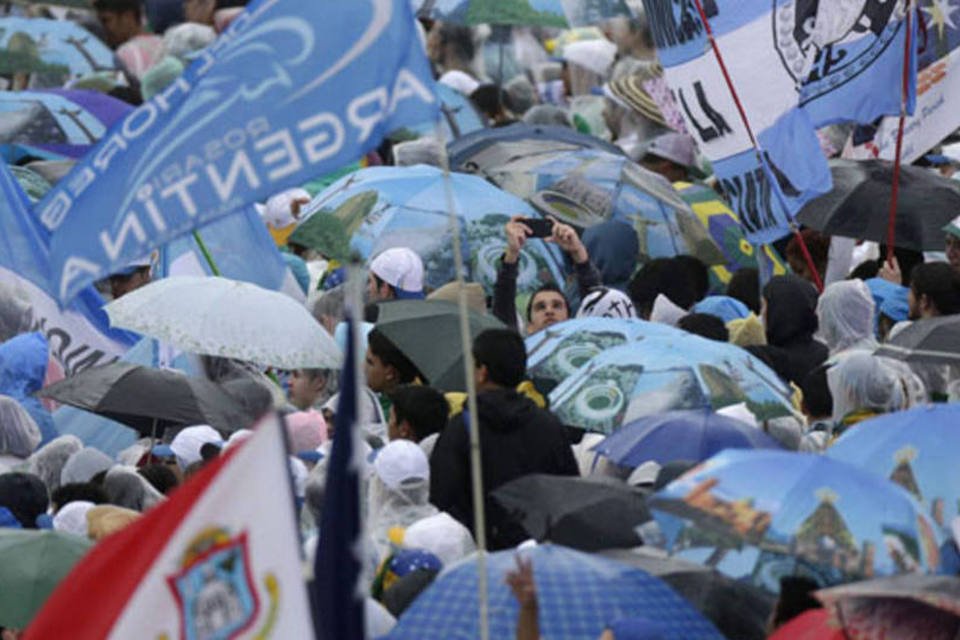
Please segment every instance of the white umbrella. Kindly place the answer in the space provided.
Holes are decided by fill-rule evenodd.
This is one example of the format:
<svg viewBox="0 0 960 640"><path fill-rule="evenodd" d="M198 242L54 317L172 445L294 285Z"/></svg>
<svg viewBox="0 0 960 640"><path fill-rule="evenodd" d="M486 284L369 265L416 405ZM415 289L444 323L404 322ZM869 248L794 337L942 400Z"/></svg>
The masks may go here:
<svg viewBox="0 0 960 640"><path fill-rule="evenodd" d="M337 368L341 366L341 352L335 341L301 304L286 295L251 284L220 277L184 277L161 278L104 306L112 325L165 341L187 352L233 358L283 369L312 368Z"/></svg>

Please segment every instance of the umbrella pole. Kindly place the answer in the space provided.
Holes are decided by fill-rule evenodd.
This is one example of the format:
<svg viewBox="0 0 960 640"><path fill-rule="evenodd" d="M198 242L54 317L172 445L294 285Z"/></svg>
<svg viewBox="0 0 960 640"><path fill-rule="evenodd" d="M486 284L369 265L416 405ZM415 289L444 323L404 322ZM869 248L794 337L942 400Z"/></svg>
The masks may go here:
<svg viewBox="0 0 960 640"><path fill-rule="evenodd" d="M221 272L213 259L212 255L203 240L198 231L194 229L192 235L211 271L214 276L220 276Z"/></svg>
<svg viewBox="0 0 960 640"><path fill-rule="evenodd" d="M441 160L447 209L453 234L453 245L457 286L461 341L467 389L467 405L466 420L469 431L471 479L475 534L478 552L477 556L480 639L486 640L490 639L488 612L489 607L485 525L484 494L482 472L476 383L468 317L468 309L464 275L463 252L461 242L459 221L456 215L449 164L443 132L438 122L437 135L442 147Z"/></svg>
<svg viewBox="0 0 960 640"><path fill-rule="evenodd" d="M908 0L905 22L906 29L901 90L900 110L893 171L891 197L888 221L887 238L887 262L892 264L894 257L894 250L896 235L895 229L902 156L902 146L905 128L905 124L910 77L910 55L912 44L912 18L914 7L914 0Z"/></svg>
<svg viewBox="0 0 960 640"><path fill-rule="evenodd" d="M751 126L745 110L734 85L716 41L707 15L701 0L694 0L700 18L704 26L707 37L717 61L719 68L735 104L742 122L749 137L758 160L771 187L786 211L786 204L783 200L783 195L777 185L776 180L772 172ZM823 284L804 240L797 230L794 222L792 226L800 245L809 269L815 280L818 290L822 292Z"/></svg>

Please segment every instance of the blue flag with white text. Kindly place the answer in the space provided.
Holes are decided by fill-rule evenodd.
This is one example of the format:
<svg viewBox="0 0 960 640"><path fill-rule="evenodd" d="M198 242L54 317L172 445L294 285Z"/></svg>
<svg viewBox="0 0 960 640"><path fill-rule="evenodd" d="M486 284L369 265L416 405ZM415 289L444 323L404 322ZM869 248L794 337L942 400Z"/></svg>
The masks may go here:
<svg viewBox="0 0 960 640"><path fill-rule="evenodd" d="M37 206L38 217L52 233L51 280L61 301L70 300L85 286L203 224L285 189L346 165L377 146L388 132L437 117L438 105L430 68L407 0L254 0L217 41L202 51L189 69L164 91L117 123L90 153Z"/></svg>
<svg viewBox="0 0 960 640"><path fill-rule="evenodd" d="M39 331L47 338L53 363L61 370L52 374L54 378L71 375L88 367L113 362L135 343L139 336L126 331L110 329L106 313L102 310L103 300L97 291L89 285L81 289L76 299L64 307L59 305L48 281L49 264L48 233L31 214L29 200L5 164L0 163L0 325L10 330Z"/></svg>
<svg viewBox="0 0 960 640"><path fill-rule="evenodd" d="M732 95L710 43L695 0L643 0L665 76L691 134L712 165L724 193L737 212L748 239L754 244L771 242L786 234L794 214L808 201L832 188L831 176L814 129L840 121L869 122L885 114L899 113L906 41L907 0L700 0L738 98ZM912 112L916 97L916 15L911 26L913 33L907 73L909 81L907 108ZM737 98L764 153L756 153L738 111Z"/></svg>
<svg viewBox="0 0 960 640"><path fill-rule="evenodd" d="M319 524L320 536L314 567L314 579L311 597L314 605L316 634L317 640L364 640L364 589L360 583L361 577L363 545L363 530L360 509L360 471L363 467L362 450L359 444L358 404L357 397L360 390L357 382L355 321L348 316L346 323L348 332L337 411L335 417L335 434L328 467L322 516Z"/></svg>

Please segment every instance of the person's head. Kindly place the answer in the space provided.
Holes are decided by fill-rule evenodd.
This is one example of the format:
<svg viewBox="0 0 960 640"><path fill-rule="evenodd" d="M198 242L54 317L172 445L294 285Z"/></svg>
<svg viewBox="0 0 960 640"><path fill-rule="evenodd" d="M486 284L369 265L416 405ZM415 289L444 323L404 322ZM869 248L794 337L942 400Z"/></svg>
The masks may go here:
<svg viewBox="0 0 960 640"><path fill-rule="evenodd" d="M906 408L909 401L906 388L899 372L884 359L865 351L854 350L828 369L826 373L827 381L833 404L833 420L840 421L855 413L864 412L873 414L890 412Z"/></svg>
<svg viewBox="0 0 960 640"><path fill-rule="evenodd" d="M179 485L179 480L177 474L171 469L169 465L161 464L151 464L141 468L137 471L152 487L162 494L166 496L170 495Z"/></svg>
<svg viewBox="0 0 960 640"><path fill-rule="evenodd" d="M447 422L449 406L443 394L439 391L428 386L402 385L393 390L389 395L392 402L390 412L388 428L389 440L406 439L419 442L431 434L440 432Z"/></svg>
<svg viewBox="0 0 960 640"><path fill-rule="evenodd" d="M812 229L804 229L800 235L809 252L821 282L824 281L829 255L831 237ZM803 251L800 239L795 235L786 246L785 256L794 274L811 282L815 282L814 275Z"/></svg>
<svg viewBox="0 0 960 640"><path fill-rule="evenodd" d="M472 348L475 364L475 374L478 389L507 388L514 388L522 382L526 371L526 347L520 335L508 329L490 329L481 333L475 338Z"/></svg>
<svg viewBox="0 0 960 640"><path fill-rule="evenodd" d="M801 382L800 387L803 395L801 408L808 420L831 419L833 411L833 402L827 380L827 368L824 364L807 373Z"/></svg>
<svg viewBox="0 0 960 640"><path fill-rule="evenodd" d="M524 114L522 119L524 123L534 126L542 125L553 126L558 126L572 129L573 125L570 117L566 110L555 105L543 104L533 106Z"/></svg>
<svg viewBox="0 0 960 640"><path fill-rule="evenodd" d="M813 579L800 576L787 576L780 579L780 593L770 617L768 631L771 633L791 620L808 610L822 607L818 600L813 596L813 592L821 588Z"/></svg>
<svg viewBox="0 0 960 640"><path fill-rule="evenodd" d="M5 507L25 529L37 529L37 517L45 513L48 507L48 491L42 480L37 476L31 473L13 472L0 474L0 507Z"/></svg>
<svg viewBox="0 0 960 640"><path fill-rule="evenodd" d="M797 340L808 338L814 334L818 327L818 319L816 314L817 302L817 293L815 287L808 281L792 274L773 277L764 288L761 309L761 316L763 320L768 343L775 346L786 346Z"/></svg>
<svg viewBox="0 0 960 640"><path fill-rule="evenodd" d="M424 297L423 288L424 268L421 258L413 250L403 247L395 247L379 253L370 263L367 288L368 302L376 302L397 299L420 299Z"/></svg>
<svg viewBox="0 0 960 640"><path fill-rule="evenodd" d="M142 31L142 6L140 0L95 0L93 6L99 21L103 27L106 39L108 45L114 48L118 47L137 35Z"/></svg>
<svg viewBox="0 0 960 640"><path fill-rule="evenodd" d="M758 315L760 314L760 294L759 271L755 268L741 268L733 274L727 286L726 295L741 301L749 310Z"/></svg>
<svg viewBox="0 0 960 640"><path fill-rule="evenodd" d="M913 270L908 298L910 319L929 318L960 313L960 273L948 264L940 262L917 265Z"/></svg>
<svg viewBox="0 0 960 640"><path fill-rule="evenodd" d="M374 327L368 335L368 345L364 368L367 384L374 392L388 392L399 385L412 383L419 377L423 377L412 362L378 329Z"/></svg>
<svg viewBox="0 0 960 640"><path fill-rule="evenodd" d="M640 160L640 164L645 168L663 176L671 182L689 181L691 169L696 168L696 146L693 138L688 135L674 132L669 132L656 137L647 148L646 152Z"/></svg>
<svg viewBox="0 0 960 640"><path fill-rule="evenodd" d="M183 0L183 6L184 18L186 23L195 23L212 26L214 25L214 14L217 8L216 0Z"/></svg>
<svg viewBox="0 0 960 640"><path fill-rule="evenodd" d="M946 257L950 265L955 269L960 270L960 235L953 233L947 233L945 241L945 251Z"/></svg>
<svg viewBox="0 0 960 640"><path fill-rule="evenodd" d="M848 280L832 283L825 288L819 299L816 312L818 317L819 335L833 354L844 350L860 342L872 340L874 336L875 310L875 302L867 285L862 280Z"/></svg>
<svg viewBox="0 0 960 640"><path fill-rule="evenodd" d="M151 267L148 265L133 267L122 272L111 275L109 279L110 288L113 299L117 299L151 282Z"/></svg>
<svg viewBox="0 0 960 640"><path fill-rule="evenodd" d="M690 308L696 301L696 293L695 288L686 270L681 268L677 262L669 258L658 258L647 263L636 273L629 283L627 292L633 302L639 316L645 319L649 317L658 294L664 294L672 303L685 310Z"/></svg>
<svg viewBox="0 0 960 640"><path fill-rule="evenodd" d="M301 410L309 409L319 400L326 386L326 372L322 369L296 369L291 374L289 384L288 399L292 405Z"/></svg>
<svg viewBox="0 0 960 640"><path fill-rule="evenodd" d="M569 304L562 290L556 284L548 283L540 286L531 296L528 302L526 313L527 325L527 333L532 334L554 324L567 320L570 316Z"/></svg>
<svg viewBox="0 0 960 640"><path fill-rule="evenodd" d="M576 318L593 317L617 318L624 319L637 317L636 311L632 302L626 294L619 290L601 286L591 289L584 297L576 314Z"/></svg>
<svg viewBox="0 0 960 640"><path fill-rule="evenodd" d="M469 95L471 101L478 110L485 115L489 122L494 125L502 124L512 119L514 109L511 98L508 92L494 84L482 84Z"/></svg>
<svg viewBox="0 0 960 640"><path fill-rule="evenodd" d="M84 501L96 504L103 504L107 502L107 498L106 494L101 486L92 482L82 482L62 485L51 493L50 505L54 513L65 505L71 502L78 501Z"/></svg>
<svg viewBox="0 0 960 640"><path fill-rule="evenodd" d="M427 52L431 61L444 67L469 65L475 54L475 49L473 41L473 33L470 27L458 25L453 23L437 21L427 36Z"/></svg>
<svg viewBox="0 0 960 640"><path fill-rule="evenodd" d="M184 471L191 465L204 462L203 445L212 445L218 448L223 446L224 441L220 433L208 425L193 425L185 428L178 432L169 446L176 457L180 469Z"/></svg>
<svg viewBox="0 0 960 640"><path fill-rule="evenodd" d="M696 301L702 300L706 296L709 291L709 270L705 263L701 260L693 256L687 255L678 255L672 259L686 274L693 288Z"/></svg>
<svg viewBox="0 0 960 640"><path fill-rule="evenodd" d="M851 271L847 279L859 279L865 281L877 277L880 269L880 264L875 260L866 260Z"/></svg>
<svg viewBox="0 0 960 640"><path fill-rule="evenodd" d="M723 342L729 341L729 331L721 319L713 315L701 313L692 313L685 316L678 321L677 327L690 333L712 340Z"/></svg>
<svg viewBox="0 0 960 640"><path fill-rule="evenodd" d="M333 335L337 326L344 318L345 296L345 289L343 285L339 285L330 289L317 299L314 304L312 313L315 319L332 335Z"/></svg>

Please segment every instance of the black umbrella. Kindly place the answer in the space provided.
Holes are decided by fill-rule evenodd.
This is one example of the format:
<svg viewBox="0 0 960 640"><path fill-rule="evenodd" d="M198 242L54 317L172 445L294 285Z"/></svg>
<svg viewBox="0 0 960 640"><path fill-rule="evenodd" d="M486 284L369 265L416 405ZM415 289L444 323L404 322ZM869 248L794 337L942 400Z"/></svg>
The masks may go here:
<svg viewBox="0 0 960 640"><path fill-rule="evenodd" d="M417 368L427 379L430 385L445 391L464 391L466 387L458 304L440 301L400 300L380 304L376 328L398 348ZM469 311L468 316L471 340L486 329L504 328L503 324L493 316Z"/></svg>
<svg viewBox="0 0 960 640"><path fill-rule="evenodd" d="M672 557L657 556L644 548L630 550L620 549L604 551L601 555L641 569L665 581L678 593L686 599L706 617L711 620L726 637L741 640L762 640L767 637L766 623L774 604L774 596L757 587L745 582L735 580L711 568Z"/></svg>
<svg viewBox="0 0 960 640"><path fill-rule="evenodd" d="M190 377L178 371L151 368L124 362L116 362L109 365L94 367L45 388L38 395L109 418L134 428L143 436L161 435L165 428L199 424L207 424L222 432L227 433L249 426L257 416L249 412L255 404L248 399L258 393L251 385L258 387L255 383L230 382L233 388L229 389L205 379Z"/></svg>
<svg viewBox="0 0 960 640"><path fill-rule="evenodd" d="M831 192L815 199L805 205L798 215L798 222L827 234L883 242L887 240L888 219L893 177L893 164L887 161L875 160L862 161L834 160L830 163L834 186ZM942 177L926 169L912 166L901 166L896 224L896 246L922 251L929 250L942 250L944 245L944 227L960 214L960 185L956 182Z"/></svg>
<svg viewBox="0 0 960 640"><path fill-rule="evenodd" d="M943 317L919 320L899 332L876 351L876 355L885 356L909 362L926 362L955 365L960 364L960 315L951 315Z"/></svg>
<svg viewBox="0 0 960 640"><path fill-rule="evenodd" d="M645 501L646 492L611 479L587 478L531 474L506 483L492 492L493 498L519 522L530 536L540 541L548 541L585 551L615 548L629 548L643 543L634 528L652 519Z"/></svg>

